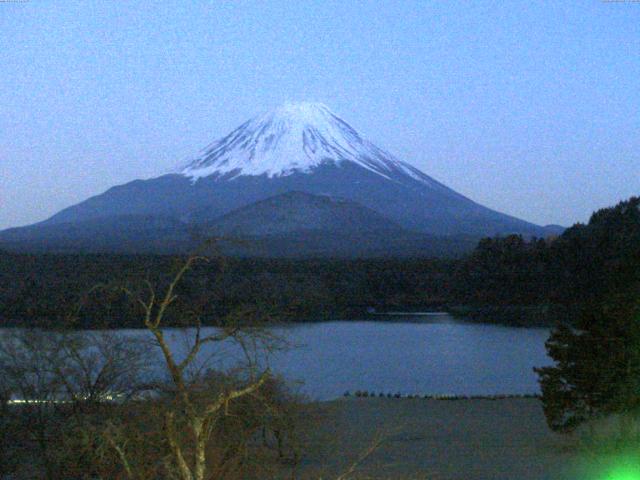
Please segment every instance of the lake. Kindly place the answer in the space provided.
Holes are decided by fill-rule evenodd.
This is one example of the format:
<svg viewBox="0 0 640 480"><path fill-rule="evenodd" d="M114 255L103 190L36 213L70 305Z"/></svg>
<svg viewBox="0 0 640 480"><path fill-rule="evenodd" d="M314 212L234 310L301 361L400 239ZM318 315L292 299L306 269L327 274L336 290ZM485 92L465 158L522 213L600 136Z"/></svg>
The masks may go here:
<svg viewBox="0 0 640 480"><path fill-rule="evenodd" d="M537 379L532 367L552 364L543 346L550 332L548 328L520 328L464 322L447 315L434 316L394 316L392 320L378 321L335 321L312 323L296 323L267 329L272 333L287 340L292 347L258 359L261 363L270 365L273 372L284 376L296 390L315 400L329 400L357 390L380 393L447 395L539 394ZM203 346L196 367L204 365L218 369L229 369L244 359L242 351L236 344L227 341ZM194 332L189 330L165 329L166 336L178 360L187 351ZM165 372L157 347L150 352L149 366L157 365L157 372ZM131 337L151 339L151 334L143 329L118 331ZM215 328L203 328L203 335L214 333Z"/></svg>
<svg viewBox="0 0 640 480"><path fill-rule="evenodd" d="M269 361L273 371L292 381L296 380L304 382L298 389L313 399L324 400L339 397L347 391L366 390L378 393L483 395L500 394L523 394L540 393L536 375L531 367L548 365L552 363L545 350L544 344L549 334L549 328L517 328L486 324L466 323L445 315L436 317L405 317L391 321L335 321L316 323L301 323L274 328L276 333L284 336L298 347L273 354ZM218 353L209 360L218 367L229 366L227 359L231 356L238 358L238 349L227 345L221 348L216 346ZM184 349L181 335L175 330L170 337L174 348Z"/></svg>

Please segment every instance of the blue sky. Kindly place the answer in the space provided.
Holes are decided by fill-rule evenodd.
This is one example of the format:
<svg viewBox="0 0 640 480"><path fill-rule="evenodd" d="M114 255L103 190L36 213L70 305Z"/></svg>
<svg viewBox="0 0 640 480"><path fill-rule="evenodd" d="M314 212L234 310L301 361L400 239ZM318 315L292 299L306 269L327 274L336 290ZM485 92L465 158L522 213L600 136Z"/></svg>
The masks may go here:
<svg viewBox="0 0 640 480"><path fill-rule="evenodd" d="M33 223L116 184L161 175L247 119L286 101L306 100L323 102L376 144L482 204L539 224L587 222L590 212L640 192L640 2L561 1L411 2L276 1L254 2L61 2L32 0L24 2L0 2L0 228Z"/></svg>

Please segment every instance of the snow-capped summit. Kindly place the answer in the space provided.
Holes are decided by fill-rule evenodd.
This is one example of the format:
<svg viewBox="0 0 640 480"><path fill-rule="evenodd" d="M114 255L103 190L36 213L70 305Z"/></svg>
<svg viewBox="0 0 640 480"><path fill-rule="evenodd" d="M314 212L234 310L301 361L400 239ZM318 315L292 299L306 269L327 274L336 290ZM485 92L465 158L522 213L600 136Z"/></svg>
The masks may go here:
<svg viewBox="0 0 640 480"><path fill-rule="evenodd" d="M0 246L19 249L32 248L69 251L80 248L91 251L102 248L117 251L146 251L150 249L165 252L188 251L197 233L210 234L240 232L252 242L261 237L272 253L288 255L303 252L310 255L423 255L434 251L434 236L463 236L468 247L473 246L473 238L511 233L544 236L546 229L480 205L377 147L324 105L317 103L290 103L251 119L223 138L208 146L182 170L155 178L134 181L117 186L59 212L47 220L36 225L0 232ZM456 246L456 239L441 242Z"/></svg>
<svg viewBox="0 0 640 480"><path fill-rule="evenodd" d="M295 172L308 173L322 164L352 162L388 179L395 173L403 173L434 187L438 184L415 168L397 159L365 139L353 128L322 103L301 102L285 104L269 112L251 119L224 137L208 146L180 172L193 180L214 175L232 179L242 175L256 176L265 175L269 177L290 175Z"/></svg>

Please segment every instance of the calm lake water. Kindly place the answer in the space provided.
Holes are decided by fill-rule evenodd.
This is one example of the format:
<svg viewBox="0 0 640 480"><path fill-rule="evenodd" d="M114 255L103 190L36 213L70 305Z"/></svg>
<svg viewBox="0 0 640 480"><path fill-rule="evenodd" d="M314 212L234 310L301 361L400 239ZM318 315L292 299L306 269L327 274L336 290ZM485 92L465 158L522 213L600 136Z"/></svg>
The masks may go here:
<svg viewBox="0 0 640 480"><path fill-rule="evenodd" d="M548 328L519 328L462 322L447 315L430 317L396 317L391 321L337 321L314 323L299 323L268 329L294 346L259 360L270 365L272 371L285 377L296 390L315 400L326 400L340 397L347 391L365 390L376 393L485 395L496 394L530 394L539 392L537 377L531 367L552 364L543 346L550 332ZM198 358L198 364L218 369L229 369L245 358L240 347L230 342L205 345ZM167 328L166 335L178 359L187 352L194 332ZM158 372L165 372L157 346L150 351L149 365ZM125 330L118 333L151 340L151 334L143 330ZM203 328L203 335L216 332L213 328Z"/></svg>
<svg viewBox="0 0 640 480"><path fill-rule="evenodd" d="M272 355L269 362L272 369L289 380L303 382L297 389L314 399L325 400L338 397L349 391L363 390L388 393L419 394L522 394L539 392L537 377L531 367L552 364L543 346L550 332L548 328L514 328L494 325L465 323L446 315L435 317L409 317L391 322L383 321L336 321L317 323L305 323L275 328L276 333L284 336L298 347ZM219 367L228 366L228 357L239 358L238 349L228 345L210 350L208 361ZM170 338L176 348L185 348L183 335L174 330Z"/></svg>

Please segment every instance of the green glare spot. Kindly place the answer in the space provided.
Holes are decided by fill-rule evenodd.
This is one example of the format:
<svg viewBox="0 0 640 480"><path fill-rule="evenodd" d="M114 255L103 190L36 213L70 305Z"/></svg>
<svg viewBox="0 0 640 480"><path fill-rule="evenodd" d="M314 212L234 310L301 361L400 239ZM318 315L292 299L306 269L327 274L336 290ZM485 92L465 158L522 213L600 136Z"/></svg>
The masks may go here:
<svg viewBox="0 0 640 480"><path fill-rule="evenodd" d="M603 480L640 480L640 466L637 461L626 460L619 463L612 468L608 474Z"/></svg>

